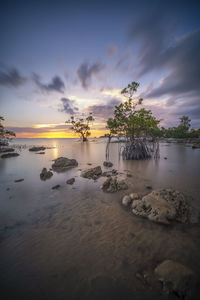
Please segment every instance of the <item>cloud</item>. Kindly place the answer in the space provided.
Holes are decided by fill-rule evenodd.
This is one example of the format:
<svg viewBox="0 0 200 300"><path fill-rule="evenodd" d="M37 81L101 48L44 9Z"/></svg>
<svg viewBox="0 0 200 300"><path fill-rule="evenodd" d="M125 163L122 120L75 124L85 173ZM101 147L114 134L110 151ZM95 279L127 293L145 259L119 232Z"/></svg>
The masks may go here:
<svg viewBox="0 0 200 300"><path fill-rule="evenodd" d="M60 131L66 131L66 129L70 129L70 125L56 125L52 127L45 127L45 126L40 128L32 127L22 127L18 126L14 127L8 127L5 129L10 130L16 133L40 133L51 132L55 132L59 130Z"/></svg>
<svg viewBox="0 0 200 300"><path fill-rule="evenodd" d="M173 12L177 10L172 10L170 5L170 9L166 7L162 9L160 7L147 15L140 16L136 22L135 19L130 31L130 36L133 43L137 45L138 49L137 62L137 76L143 76L151 73L158 74L164 73L164 76L157 86L152 83L144 93L144 99L148 97L148 104L152 100L157 100L159 105L164 98L164 106L166 113L165 118L169 119L176 116L178 118L184 114L197 121L199 117L200 93L200 51L200 29L193 30L184 35L180 29L183 21L186 22L190 19L189 14L191 13L182 10L178 10L177 15ZM157 98L164 97L159 101Z"/></svg>
<svg viewBox="0 0 200 300"><path fill-rule="evenodd" d="M45 84L41 83L40 76L34 73L33 75L33 79L35 83L42 91L49 92L56 91L62 93L64 92L65 86L64 82L62 80L59 76L54 76L49 84Z"/></svg>
<svg viewBox="0 0 200 300"><path fill-rule="evenodd" d="M111 44L107 47L106 52L107 56L111 57L117 53L118 51L118 49L116 45L112 44Z"/></svg>
<svg viewBox="0 0 200 300"><path fill-rule="evenodd" d="M88 64L90 63L85 63L81 64L77 71L77 74L83 88L86 89L90 86L92 77L98 75L104 67L105 66L98 62L94 62L96 63Z"/></svg>
<svg viewBox="0 0 200 300"><path fill-rule="evenodd" d="M108 104L92 105L87 107L88 112L89 112L93 113L94 117L99 118L105 120L109 119L108 118L113 116L115 107L117 105L119 105L120 101L121 100L117 99L114 98L110 100Z"/></svg>
<svg viewBox="0 0 200 300"><path fill-rule="evenodd" d="M13 69L5 70L1 70L0 73L0 85L5 86L17 87L24 84L26 80L26 78L21 75L19 71L15 68L11 68Z"/></svg>
<svg viewBox="0 0 200 300"><path fill-rule="evenodd" d="M68 99L70 98L61 98L62 106L59 110L59 111L64 112L68 114L73 115L79 111L79 109L76 105L75 107L75 101L73 100Z"/></svg>

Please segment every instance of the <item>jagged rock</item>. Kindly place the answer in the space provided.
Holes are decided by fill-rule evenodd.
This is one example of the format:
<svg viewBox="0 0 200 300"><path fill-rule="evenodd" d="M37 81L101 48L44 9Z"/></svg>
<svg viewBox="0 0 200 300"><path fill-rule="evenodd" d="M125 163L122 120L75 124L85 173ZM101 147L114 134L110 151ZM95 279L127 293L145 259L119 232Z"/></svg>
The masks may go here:
<svg viewBox="0 0 200 300"><path fill-rule="evenodd" d="M20 155L17 153L7 153L2 155L1 154L1 158L4 158L2 159L7 158L16 157Z"/></svg>
<svg viewBox="0 0 200 300"><path fill-rule="evenodd" d="M152 221L159 223L168 224L173 221L177 221L183 223L194 223L195 221L191 213L191 207L189 203L189 197L187 197L178 191L170 189L162 189L160 190L156 190L145 196L141 200L137 200L133 201L132 208L133 208L132 212L136 215L142 216L147 218Z"/></svg>
<svg viewBox="0 0 200 300"><path fill-rule="evenodd" d="M128 189L128 186L124 180L118 181L117 182L117 178L108 177L106 181L104 182L102 186L102 190L105 192L109 192L110 193L116 192L120 190L123 190Z"/></svg>
<svg viewBox="0 0 200 300"><path fill-rule="evenodd" d="M52 165L52 169L57 172L62 172L74 167L78 166L78 162L74 159L69 159L65 157L60 157L55 160L55 161Z"/></svg>
<svg viewBox="0 0 200 300"><path fill-rule="evenodd" d="M125 206L127 206L131 204L132 200L129 195L125 195L122 199L122 204Z"/></svg>
<svg viewBox="0 0 200 300"><path fill-rule="evenodd" d="M85 178L91 179L95 179L94 180L99 178L102 174L102 170L100 166L98 166L96 167L84 170L81 172L81 176Z"/></svg>
<svg viewBox="0 0 200 300"><path fill-rule="evenodd" d="M75 178L72 178L66 181L67 184L71 184L71 185L75 182Z"/></svg>
<svg viewBox="0 0 200 300"><path fill-rule="evenodd" d="M163 285L163 290L168 293L174 292L182 299L190 299L191 294L193 291L194 282L195 282L194 278L194 274L192 270L185 266L179 263L175 262L171 260L165 260L159 265L158 265L154 271L156 275L162 283Z"/></svg>
<svg viewBox="0 0 200 300"><path fill-rule="evenodd" d="M48 170L45 168L43 168L41 173L40 174L40 178L41 180L45 180L50 179L53 175L54 174L50 171L46 171Z"/></svg>
<svg viewBox="0 0 200 300"><path fill-rule="evenodd" d="M52 189L56 189L60 188L60 185L59 184L54 186L53 185Z"/></svg>
<svg viewBox="0 0 200 300"><path fill-rule="evenodd" d="M37 147L35 146L31 148L29 148L29 151L35 152L38 151L42 151L46 149L46 147L40 146Z"/></svg>
<svg viewBox="0 0 200 300"><path fill-rule="evenodd" d="M106 167L112 167L113 165L114 164L108 161L104 161L103 165Z"/></svg>
<svg viewBox="0 0 200 300"><path fill-rule="evenodd" d="M10 152L14 152L16 150L13 148L5 147L1 147L0 149L0 153Z"/></svg>
<svg viewBox="0 0 200 300"><path fill-rule="evenodd" d="M102 176L105 177L110 177L111 176L111 172L110 171L106 171L102 173Z"/></svg>
<svg viewBox="0 0 200 300"><path fill-rule="evenodd" d="M15 183L21 182L25 180L22 178L20 179L18 179L13 182L17 182Z"/></svg>

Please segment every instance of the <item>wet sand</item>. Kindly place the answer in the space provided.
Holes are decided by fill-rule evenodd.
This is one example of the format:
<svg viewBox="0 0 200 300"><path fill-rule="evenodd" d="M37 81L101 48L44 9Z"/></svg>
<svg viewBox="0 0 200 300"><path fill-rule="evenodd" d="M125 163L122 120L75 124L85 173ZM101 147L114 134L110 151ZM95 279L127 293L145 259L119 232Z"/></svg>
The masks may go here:
<svg viewBox="0 0 200 300"><path fill-rule="evenodd" d="M121 202L122 196L130 192L138 192L141 196L150 192L145 186L150 184L154 188L172 187L193 196L195 200L196 209L199 209L199 198L200 188L198 183L200 154L199 150L193 151L193 157L189 160L192 149L183 145L161 145L161 157L158 162L148 161L140 163L118 161L118 144L111 145L110 159L114 164L114 168L121 171L121 178L126 178L130 190L109 194L104 193L100 187L105 178L101 177L96 181L80 178L80 169L89 168L88 163L92 163L92 166L103 165L105 144L103 141L96 141L84 146L77 141L55 142L57 148L45 150L45 155L36 155L23 148L19 156L0 163L1 192L0 245L0 274L1 290L5 295L5 299L153 299L177 299L176 295L167 295L163 293L161 283L155 278L154 271L155 267L165 259L171 259L190 267L200 279L200 231L199 224L191 225L175 224L168 226L156 224L132 214L129 209L122 207ZM43 167L50 167L53 159L62 156L77 159L79 163L78 167L61 174L54 173L52 178L44 182L40 180L39 175ZM66 184L66 180L75 176L75 182L72 186ZM50 188L59 183L61 188L55 191ZM17 178L24 178L24 182L14 183ZM127 177L126 173L130 173L133 177ZM147 275L144 280L143 274ZM167 156L167 160L162 159Z"/></svg>

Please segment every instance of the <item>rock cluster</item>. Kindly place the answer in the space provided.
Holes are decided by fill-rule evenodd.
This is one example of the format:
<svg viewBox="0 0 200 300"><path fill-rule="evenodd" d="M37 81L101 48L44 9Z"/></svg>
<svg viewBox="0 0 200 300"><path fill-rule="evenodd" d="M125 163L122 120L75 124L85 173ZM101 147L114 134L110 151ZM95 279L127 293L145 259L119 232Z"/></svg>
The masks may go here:
<svg viewBox="0 0 200 300"><path fill-rule="evenodd" d="M105 192L112 193L122 190L124 190L128 189L128 186L124 180L119 180L118 182L117 178L108 177L105 182L104 182L102 186L102 190Z"/></svg>
<svg viewBox="0 0 200 300"><path fill-rule="evenodd" d="M138 194L136 193L132 193L129 195L125 195L122 199L122 203L124 206L128 206L135 200L136 200L140 199Z"/></svg>
<svg viewBox="0 0 200 300"><path fill-rule="evenodd" d="M52 165L52 169L57 172L62 172L74 167L78 166L78 162L74 159L69 159L65 157L60 157L56 159Z"/></svg>
<svg viewBox="0 0 200 300"><path fill-rule="evenodd" d="M81 177L87 178L90 179L94 179L94 180L99 178L102 174L102 170L100 166L98 166L96 167L87 169L82 171L81 173Z"/></svg>
<svg viewBox="0 0 200 300"><path fill-rule="evenodd" d="M53 175L54 174L50 171L46 171L48 170L45 168L43 168L41 173L40 174L40 178L41 180L45 180L50 179Z"/></svg>
<svg viewBox="0 0 200 300"><path fill-rule="evenodd" d="M170 189L162 189L160 190L156 190L145 196L141 200L137 200L133 202L132 208L133 208L132 212L137 215L143 216L148 218L149 220L154 221L159 223L168 224L173 221L177 221L183 223L191 223L191 209L189 204L188 197L177 191Z"/></svg>

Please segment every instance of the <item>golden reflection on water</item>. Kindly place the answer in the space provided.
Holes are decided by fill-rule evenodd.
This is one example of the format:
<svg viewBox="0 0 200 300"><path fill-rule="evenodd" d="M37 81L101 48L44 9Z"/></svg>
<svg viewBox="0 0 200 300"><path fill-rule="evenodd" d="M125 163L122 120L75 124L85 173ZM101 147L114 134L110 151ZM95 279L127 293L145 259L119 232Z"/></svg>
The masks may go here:
<svg viewBox="0 0 200 300"><path fill-rule="evenodd" d="M56 142L53 142L53 146L52 144L53 150L53 157L55 160L58 156L58 146Z"/></svg>

